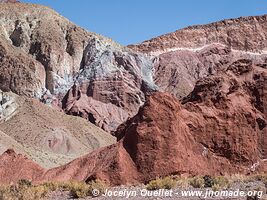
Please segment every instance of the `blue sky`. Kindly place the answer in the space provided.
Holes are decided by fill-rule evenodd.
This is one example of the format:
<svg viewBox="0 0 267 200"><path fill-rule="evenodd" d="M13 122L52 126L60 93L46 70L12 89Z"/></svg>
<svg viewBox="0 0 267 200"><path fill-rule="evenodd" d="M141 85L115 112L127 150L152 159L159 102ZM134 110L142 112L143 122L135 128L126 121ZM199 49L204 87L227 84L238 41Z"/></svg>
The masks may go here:
<svg viewBox="0 0 267 200"><path fill-rule="evenodd" d="M203 24L229 18L234 18L242 16L258 15L267 14L267 0L21 0L24 2L46 5L51 7L64 16L80 26L90 31L96 32L108 37L124 45L136 43L185 27L190 25L199 24Z"/></svg>

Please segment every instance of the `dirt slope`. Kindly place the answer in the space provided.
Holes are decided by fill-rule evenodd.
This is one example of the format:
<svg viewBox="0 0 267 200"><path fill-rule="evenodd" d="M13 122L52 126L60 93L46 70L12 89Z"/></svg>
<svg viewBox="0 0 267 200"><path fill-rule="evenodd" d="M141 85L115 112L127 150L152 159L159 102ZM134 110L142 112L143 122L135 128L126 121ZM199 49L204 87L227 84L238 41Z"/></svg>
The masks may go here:
<svg viewBox="0 0 267 200"><path fill-rule="evenodd" d="M5 101L13 96L17 105L17 106L11 116L6 116L5 120L0 121L0 129L3 133L1 139L2 143L1 148L2 152L9 148L26 152L32 159L44 167L49 168L61 165L75 158L101 147L114 143L115 139L109 134L92 124L81 118L67 115L63 112L61 112L43 104L36 100L28 98L20 97L11 93L4 94Z"/></svg>

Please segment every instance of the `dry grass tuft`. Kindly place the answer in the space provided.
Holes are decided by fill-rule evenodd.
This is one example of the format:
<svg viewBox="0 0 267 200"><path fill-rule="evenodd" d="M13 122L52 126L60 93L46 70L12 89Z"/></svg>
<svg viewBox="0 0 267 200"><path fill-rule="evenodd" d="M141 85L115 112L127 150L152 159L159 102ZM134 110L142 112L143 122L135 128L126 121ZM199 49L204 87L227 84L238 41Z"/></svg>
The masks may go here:
<svg viewBox="0 0 267 200"><path fill-rule="evenodd" d="M196 177L191 178L189 181L190 185L195 188L204 188L205 186L205 181L203 177L196 176Z"/></svg>
<svg viewBox="0 0 267 200"><path fill-rule="evenodd" d="M37 185L32 185L31 181L25 180L20 180L16 185L6 186L0 186L0 199L3 200L40 200L45 199L45 198L49 192L61 190L62 191L69 191L71 196L74 198L84 198L88 196L92 196L92 192L95 188L96 189L102 194L107 187L103 182L97 180L91 182L87 184L83 182L74 181L64 182L48 182L43 184Z"/></svg>
<svg viewBox="0 0 267 200"><path fill-rule="evenodd" d="M162 178L158 178L149 182L146 186L146 189L149 190L167 189L171 189L177 186L177 182L173 177L167 176L169 177Z"/></svg>

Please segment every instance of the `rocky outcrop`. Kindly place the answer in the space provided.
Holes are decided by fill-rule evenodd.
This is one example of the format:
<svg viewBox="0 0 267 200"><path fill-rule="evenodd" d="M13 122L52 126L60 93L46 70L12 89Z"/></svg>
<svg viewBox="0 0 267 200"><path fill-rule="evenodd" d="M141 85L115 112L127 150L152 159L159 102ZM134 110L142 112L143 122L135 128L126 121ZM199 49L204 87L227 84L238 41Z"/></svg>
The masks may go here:
<svg viewBox="0 0 267 200"><path fill-rule="evenodd" d="M266 49L267 45L265 38L266 34L267 15L254 17L243 17L236 19L225 20L205 25L193 26L160 36L136 45L130 45L129 47L137 51L143 52L149 55L154 62L154 78L155 82L162 91L169 92L174 95L179 99L186 96L192 91L197 80L215 73L216 71L226 67L231 63L239 59L252 59L254 63L265 62L267 55Z"/></svg>
<svg viewBox="0 0 267 200"><path fill-rule="evenodd" d="M78 27L49 8L42 6L21 3L19 4L1 4L0 15L3 19L0 23L1 32L0 43L0 63L3 67L0 70L0 88L4 91L11 91L17 94L37 98L47 104L57 106L63 109L66 113L84 117L107 131L113 131L128 118L136 114L139 108L144 102L145 93L156 89L152 77L152 70L153 64L149 59L140 53L136 53L131 50L116 43L109 39L93 33L88 32ZM74 90L78 92L76 96L72 94ZM92 110L91 101L95 105ZM110 118L111 112L114 118Z"/></svg>
<svg viewBox="0 0 267 200"><path fill-rule="evenodd" d="M159 87L163 91L168 92L174 95L179 99L180 99L188 95L193 89L197 81L202 78L215 74L218 70L226 69L229 64L237 60L242 59L247 59L252 60L252 62L256 64L265 62L267 58L267 54L261 54L249 52L234 50L224 45L218 44L214 44L195 50L180 50L172 51L158 55L157 57L153 58L154 62L154 78L155 82Z"/></svg>
<svg viewBox="0 0 267 200"><path fill-rule="evenodd" d="M219 72L215 75L202 79L198 81L192 93L182 101L184 107L187 111L184 119L187 120L187 124L195 138L208 149L217 155L225 157L235 163L245 166L252 166L256 163L260 164L265 160L267 155L265 147L267 130L265 125L266 119L266 94L266 89L267 72L265 64L261 65L253 65L251 60L238 60L229 65L226 70Z"/></svg>
<svg viewBox="0 0 267 200"><path fill-rule="evenodd" d="M28 67L25 73L34 72L36 71L34 66L38 65L42 73L38 74L35 74L35 77L41 79L43 84L39 85L35 88L28 86L24 88L15 87L22 92L20 93L25 93L29 96L33 95L28 93L28 90L32 90L38 93L39 99L47 88L53 94L57 94L62 90L68 90L72 85L72 78L79 70L83 54L83 44L92 34L88 34L83 30L70 22L49 8L43 6L20 3L22 4L1 4L0 16L2 16L1 27L1 43L5 44L2 50L8 54L12 54L12 65L22 65L22 67L14 67L14 71L19 68ZM26 85L30 80L30 76L22 74L16 78L16 83ZM18 60L23 55L25 62L32 62L32 64L24 63ZM6 54L2 55L4 61L7 60ZM9 78L10 74L4 73L5 78ZM19 92L12 88L8 88L17 93Z"/></svg>
<svg viewBox="0 0 267 200"><path fill-rule="evenodd" d="M116 128L130 117L137 113L138 109L144 102L146 93L157 90L157 88L153 81L152 72L152 62L148 60L143 56L117 47L96 39L90 41L85 50L83 64L74 86L70 89L63 101L63 107L67 113L83 117L107 131L110 132L116 130Z"/></svg>
<svg viewBox="0 0 267 200"><path fill-rule="evenodd" d="M146 182L157 177L173 174L178 175L216 175L241 173L248 174L259 170L263 172L267 171L266 137L267 133L266 117L267 90L266 85L267 73L266 64L253 65L251 60L244 59L233 62L225 69L219 71L215 74L198 81L192 93L183 100L181 105L176 98L166 93L155 93L147 97L146 102L137 115L121 125L115 133L118 139L118 143L102 148L62 166L46 171L33 181L41 182L51 180L62 181L73 179L81 181L90 181L96 179L100 179L114 185Z"/></svg>
<svg viewBox="0 0 267 200"><path fill-rule="evenodd" d="M167 94L160 93L149 96L144 106L136 116L120 127L117 133L121 138L117 144L101 149L74 161L64 166L47 171L38 181L44 181L52 180L63 181L73 179L84 181L90 181L97 178L114 185L127 184L131 184L141 182L145 182L158 176L162 176L171 174L190 173L215 173L215 169L210 171L210 167L212 163L207 164L207 159L202 155L203 149L202 145L196 143L182 119L178 114L182 109L181 104L177 102L174 98ZM213 161L215 166L215 159Z"/></svg>
<svg viewBox="0 0 267 200"><path fill-rule="evenodd" d="M266 16L243 18L219 22L208 25L191 27L147 41L137 46L130 46L133 50L121 46L107 38L86 31L76 26L47 7L27 4L0 4L0 66L0 137L1 151L6 151L0 158L0 183L11 183L23 178L38 182L54 180L63 181L73 179L87 182L98 178L114 185L146 182L157 177L169 175L212 175L238 173L252 173L257 170L266 171L267 144L267 75L265 30ZM112 137L90 123L115 134L118 140L114 145ZM13 148L17 151L26 155L41 166L34 163L29 159L6 148ZM87 120L67 115L59 111L64 111L68 114L82 117ZM153 81L166 93L155 92L158 88ZM43 104L51 105L58 109L49 108ZM148 54L136 53L134 50ZM72 162L65 164L75 158Z"/></svg>
<svg viewBox="0 0 267 200"><path fill-rule="evenodd" d="M192 93L184 99L181 104L171 95L164 93L156 93L147 97L146 103L139 111L137 115L119 127L116 133L118 140L117 144L101 149L76 160L64 166L47 171L40 180L57 180L62 181L70 179L76 179L82 181L89 181L97 178L115 185L148 181L157 177L173 174L189 174L193 175L208 174L213 175L237 173L252 173L257 170L266 171L266 141L267 130L266 121L266 98L267 90L266 86L267 74L266 64L253 65L251 60L239 60L229 65L226 70L221 70L216 74L198 81Z"/></svg>
<svg viewBox="0 0 267 200"><path fill-rule="evenodd" d="M205 25L200 25L192 26L167 34L143 42L143 43L136 45L131 45L130 47L136 50L149 53L150 52L156 52L160 53L181 48L202 48L203 46L218 43L225 45L230 48L237 50L249 51L256 52L262 52L266 50L267 44L265 39L266 37L267 30L266 26L267 22L267 14L262 16L242 17L235 19L230 19L212 23Z"/></svg>
<svg viewBox="0 0 267 200"><path fill-rule="evenodd" d="M16 101L17 96L11 93L5 93L0 90L0 122L2 121L6 121L14 115L16 110L18 106L17 102Z"/></svg>
<svg viewBox="0 0 267 200"><path fill-rule="evenodd" d="M17 182L22 179L28 180L32 180L36 179L39 175L43 173L45 171L40 166L36 164L26 157L21 154L16 154L13 149L8 149L7 151L0 156L0 179L2 184L8 184Z"/></svg>

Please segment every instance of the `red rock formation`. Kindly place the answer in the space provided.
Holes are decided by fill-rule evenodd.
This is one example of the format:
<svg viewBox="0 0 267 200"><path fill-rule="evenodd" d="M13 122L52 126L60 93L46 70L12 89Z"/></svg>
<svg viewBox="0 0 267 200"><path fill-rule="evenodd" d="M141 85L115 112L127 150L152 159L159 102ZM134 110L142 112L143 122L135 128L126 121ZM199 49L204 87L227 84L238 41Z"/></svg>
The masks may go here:
<svg viewBox="0 0 267 200"><path fill-rule="evenodd" d="M265 39L267 32L267 15L260 16L242 17L235 19L229 19L204 25L200 25L192 26L167 34L145 41L143 43L135 45L130 45L131 48L142 52L146 52L165 51L169 49L178 48L202 48L203 46L218 43L226 45L228 47L238 50L260 52L266 49L267 43Z"/></svg>
<svg viewBox="0 0 267 200"><path fill-rule="evenodd" d="M207 78L198 81L192 93L182 101L187 112L186 119L191 132L197 140L217 155L225 157L234 162L243 165L251 165L267 158L266 149L266 134L267 136L266 122L267 118L266 113L267 71L265 65L252 65L252 60L238 60L230 65L226 70Z"/></svg>
<svg viewBox="0 0 267 200"><path fill-rule="evenodd" d="M0 156L0 182L3 184L9 184L13 182L14 183L22 179L33 180L37 179L44 171L40 166L36 164L26 157L20 154L16 154L13 150L10 149Z"/></svg>
<svg viewBox="0 0 267 200"><path fill-rule="evenodd" d="M135 114L144 101L145 92L155 89L152 74L152 63L144 55L136 53L96 34L88 33L71 23L48 8L24 4L15 5L9 4L1 4L1 12L5 19L1 23L3 31L0 40L0 81L0 88L5 91L12 91L18 94L39 98L46 102L52 99L69 114L81 116L108 131L112 131L129 117L136 115L120 126L115 133L119 141L114 145L97 150L66 165L45 172L40 167L24 157L9 151L0 156L0 182L9 183L23 178L38 181L75 179L85 181L99 178L114 185L148 181L157 177L172 174L206 174L249 173L256 169L266 170L267 147L267 110L266 39L266 16L242 18L234 20L228 20L203 26L191 27L147 41L137 46L131 46L133 49L151 54L155 68L154 79L161 89L180 98L186 96L180 104L176 98L166 93L156 93L148 97L144 106Z"/></svg>
<svg viewBox="0 0 267 200"><path fill-rule="evenodd" d="M128 117L134 116L138 111L139 107L143 105L145 98L145 93L149 90L156 88L152 78L152 72L153 64L147 57L140 53L133 52L133 51L116 43L109 39L93 33L84 30L58 14L48 7L21 3L19 4L1 3L0 15L6 16L0 23L1 34L0 39L0 66L0 88L4 91L11 91L20 95L25 95L36 98L47 104L57 106L70 114L81 116L91 121L96 121L96 124L107 131L114 131L122 123L126 121ZM77 90L81 89L82 97L74 100L68 98L77 85ZM111 114L116 117L111 118Z"/></svg>
<svg viewBox="0 0 267 200"><path fill-rule="evenodd" d="M184 124L177 114L181 109L181 105L177 102L169 95L159 93L149 97L145 105L136 116L125 124L120 133L125 136L115 145L105 148L76 160L65 166L50 170L40 180L48 180L53 179L61 181L67 180L73 178L79 180L86 181L91 180L96 178L104 180L114 185L141 182L147 181L161 175L166 175L174 173L192 172L193 173L208 173L207 163L204 162L205 157L202 157L202 150L201 146L197 144L186 128L186 124ZM201 169L200 166L206 166Z"/></svg>
<svg viewBox="0 0 267 200"><path fill-rule="evenodd" d="M129 114L122 108L118 107L111 103L106 102L106 103L100 101L92 97L87 95L87 90L88 86L82 87L74 85L68 92L64 99L64 108L66 113L69 114L82 117L106 131L109 132L116 130L117 127L129 117Z"/></svg>
<svg viewBox="0 0 267 200"><path fill-rule="evenodd" d="M267 171L267 165L265 161L267 157L266 149L267 137L266 110L267 106L267 73L266 64L255 65L249 60L238 60L216 74L198 81L192 93L183 100L181 105L176 98L166 93L155 93L147 97L146 103L139 111L137 115L121 125L115 133L118 139L116 144L97 150L92 153L77 159L63 166L49 170L34 181L40 182L52 180L63 181L73 179L83 181L89 181L95 179L100 179L108 182L113 185L142 182L146 182L159 176L164 176L172 174L181 174L202 175L206 174L215 175L237 173L252 173L258 170ZM14 162L9 160L9 166Z"/></svg>
<svg viewBox="0 0 267 200"><path fill-rule="evenodd" d="M250 60L239 60L230 65L227 70L221 71L216 75L200 80L191 94L183 100L183 106L170 95L163 93L156 93L148 97L146 102L137 115L119 127L116 133L119 140L117 144L100 150L76 160L62 167L48 171L41 180L62 180L74 179L86 181L97 178L104 180L113 184L123 184L148 181L157 177L173 174L218 174L241 173L250 173L258 169L267 170L265 161L267 157L266 150L266 102L266 87L267 73L265 65L254 66Z"/></svg>
<svg viewBox="0 0 267 200"><path fill-rule="evenodd" d="M243 17L236 19L225 20L205 25L201 25L193 26L160 36L136 45L128 46L134 50L150 54L155 63L155 70L154 77L155 83L159 86L162 91L168 92L179 98L185 97L192 91L197 80L214 73L218 70L228 66L231 63L239 59L252 59L256 64L260 59L260 62L265 62L267 55L266 49L267 45L265 38L266 34L267 15L262 16L248 17Z"/></svg>
<svg viewBox="0 0 267 200"><path fill-rule="evenodd" d="M217 44L213 44L198 50L180 50L167 52L159 55L154 60L154 78L155 82L160 88L163 91L171 93L179 99L188 95L193 89L197 81L200 79L216 73L216 71L224 69L231 63L239 59L249 59L256 63L260 63L264 62L267 58L267 54L255 54L247 52L237 51L223 45Z"/></svg>

